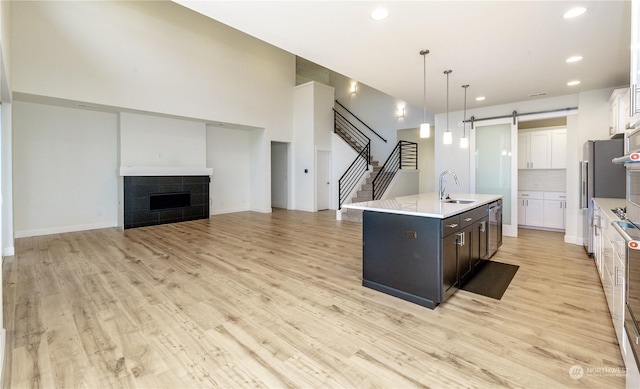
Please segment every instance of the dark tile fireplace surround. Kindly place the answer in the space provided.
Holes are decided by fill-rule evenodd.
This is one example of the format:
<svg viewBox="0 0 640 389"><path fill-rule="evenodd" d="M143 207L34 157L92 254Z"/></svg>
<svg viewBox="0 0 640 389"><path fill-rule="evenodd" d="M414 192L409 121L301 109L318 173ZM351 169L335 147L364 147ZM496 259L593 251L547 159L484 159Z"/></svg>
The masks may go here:
<svg viewBox="0 0 640 389"><path fill-rule="evenodd" d="M209 218L209 190L210 176L124 176L124 229L131 228Z"/></svg>

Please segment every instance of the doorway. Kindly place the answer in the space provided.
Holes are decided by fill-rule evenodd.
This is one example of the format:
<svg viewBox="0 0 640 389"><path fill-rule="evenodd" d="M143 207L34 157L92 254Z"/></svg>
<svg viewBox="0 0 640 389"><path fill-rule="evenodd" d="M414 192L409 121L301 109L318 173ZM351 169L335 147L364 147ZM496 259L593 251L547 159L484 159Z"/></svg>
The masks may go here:
<svg viewBox="0 0 640 389"><path fill-rule="evenodd" d="M471 185L477 194L498 194L503 196L503 235L517 237L517 194L517 170L514 164L517 159L517 124L510 119L490 120L475 124L474 131L471 131L471 148L475 150L474 157L470 159Z"/></svg>
<svg viewBox="0 0 640 389"><path fill-rule="evenodd" d="M281 142L271 142L271 207L289 209L289 143Z"/></svg>

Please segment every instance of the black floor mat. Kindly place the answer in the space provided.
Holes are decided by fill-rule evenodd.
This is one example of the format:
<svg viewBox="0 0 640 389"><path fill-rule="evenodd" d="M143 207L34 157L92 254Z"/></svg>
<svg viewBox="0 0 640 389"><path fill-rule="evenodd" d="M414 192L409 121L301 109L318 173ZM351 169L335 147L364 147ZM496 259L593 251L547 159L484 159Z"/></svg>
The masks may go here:
<svg viewBox="0 0 640 389"><path fill-rule="evenodd" d="M520 266L491 261L487 261L475 275L460 289L499 300L500 300Z"/></svg>

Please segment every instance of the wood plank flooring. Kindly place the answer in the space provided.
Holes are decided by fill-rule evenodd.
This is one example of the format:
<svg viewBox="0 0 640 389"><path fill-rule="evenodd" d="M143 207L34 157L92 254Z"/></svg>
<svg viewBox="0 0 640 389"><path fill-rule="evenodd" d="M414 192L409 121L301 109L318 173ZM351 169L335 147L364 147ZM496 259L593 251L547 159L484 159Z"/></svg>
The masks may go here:
<svg viewBox="0 0 640 389"><path fill-rule="evenodd" d="M434 311L361 286L361 224L335 220L333 212L310 213L275 209L271 215L247 212L215 216L205 220L127 230L108 229L17 239L15 256L4 259L4 324L7 330L7 350L3 383L4 388L228 388L251 387L288 388L406 388L411 387L624 388L624 376L589 373L588 369L621 368L623 364L596 268L580 246L563 244L563 234L521 229L519 239L507 238L494 260L521 266L501 301L460 291ZM576 381L568 372L572 365L581 365L587 373Z"/></svg>

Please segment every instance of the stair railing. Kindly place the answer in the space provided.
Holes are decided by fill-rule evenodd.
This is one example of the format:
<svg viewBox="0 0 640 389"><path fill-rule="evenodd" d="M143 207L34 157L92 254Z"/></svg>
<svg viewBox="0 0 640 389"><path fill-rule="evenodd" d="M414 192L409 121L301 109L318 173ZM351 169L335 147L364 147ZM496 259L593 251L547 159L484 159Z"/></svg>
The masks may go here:
<svg viewBox="0 0 640 389"><path fill-rule="evenodd" d="M358 117L354 114L347 108L338 101L336 99L335 102L338 105L347 112L354 118L363 125L380 139L386 143L387 143L387 140L380 135L368 125L365 123Z"/></svg>
<svg viewBox="0 0 640 389"><path fill-rule="evenodd" d="M341 205L346 201L348 196L353 190L359 182L363 174L369 169L370 151L370 141L363 148L349 167L339 180L338 185L339 200L338 205L338 209L341 209Z"/></svg>
<svg viewBox="0 0 640 389"><path fill-rule="evenodd" d="M365 147L370 146L371 141L369 137L368 137L341 114L334 109L334 132L338 135L357 152L360 153ZM370 162L370 152L367 156L367 162Z"/></svg>
<svg viewBox="0 0 640 389"><path fill-rule="evenodd" d="M372 196L373 200L377 200L381 199L394 177L397 171L404 168L409 168L418 169L418 153L417 142L399 141L372 182Z"/></svg>

